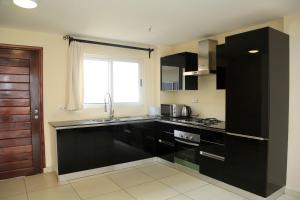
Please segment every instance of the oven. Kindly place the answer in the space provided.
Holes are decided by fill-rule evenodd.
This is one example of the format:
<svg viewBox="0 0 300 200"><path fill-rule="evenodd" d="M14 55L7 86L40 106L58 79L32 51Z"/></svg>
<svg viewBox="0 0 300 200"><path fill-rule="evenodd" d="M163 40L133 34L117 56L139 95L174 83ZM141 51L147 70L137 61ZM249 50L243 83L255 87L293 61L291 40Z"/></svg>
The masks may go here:
<svg viewBox="0 0 300 200"><path fill-rule="evenodd" d="M174 130L175 144L175 152L174 159L175 163L186 166L187 167L198 171L199 169L199 158L198 153L199 155L199 149L200 135L195 134L187 132L176 130Z"/></svg>

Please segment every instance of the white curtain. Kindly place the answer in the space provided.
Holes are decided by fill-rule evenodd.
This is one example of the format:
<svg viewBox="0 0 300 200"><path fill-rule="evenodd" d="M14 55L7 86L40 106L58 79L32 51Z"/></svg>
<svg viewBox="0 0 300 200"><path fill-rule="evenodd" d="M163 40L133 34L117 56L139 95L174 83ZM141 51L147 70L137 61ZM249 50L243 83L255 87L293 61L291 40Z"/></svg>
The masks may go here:
<svg viewBox="0 0 300 200"><path fill-rule="evenodd" d="M67 76L67 91L66 106L66 110L73 111L79 110L83 108L83 57L82 46L80 42L72 41L69 47L68 67Z"/></svg>

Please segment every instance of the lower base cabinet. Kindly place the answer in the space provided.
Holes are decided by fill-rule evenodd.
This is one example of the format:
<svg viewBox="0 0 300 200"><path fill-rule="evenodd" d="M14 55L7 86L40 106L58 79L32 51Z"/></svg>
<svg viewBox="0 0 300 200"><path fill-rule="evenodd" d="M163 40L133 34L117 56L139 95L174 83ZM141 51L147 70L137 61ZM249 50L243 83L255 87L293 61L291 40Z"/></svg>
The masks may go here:
<svg viewBox="0 0 300 200"><path fill-rule="evenodd" d="M225 139L226 147L226 152L227 156L225 164L225 177L224 182L229 184L259 195L265 197L267 196L267 145L268 141L263 141L246 138L243 138L234 136L226 135Z"/></svg>

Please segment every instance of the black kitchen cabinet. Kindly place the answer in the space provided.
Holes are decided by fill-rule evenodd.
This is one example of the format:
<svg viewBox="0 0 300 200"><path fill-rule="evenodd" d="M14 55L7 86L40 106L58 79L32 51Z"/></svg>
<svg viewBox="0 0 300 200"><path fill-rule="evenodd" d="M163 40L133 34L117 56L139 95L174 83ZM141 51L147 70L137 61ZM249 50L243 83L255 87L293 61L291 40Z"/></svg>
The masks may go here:
<svg viewBox="0 0 300 200"><path fill-rule="evenodd" d="M202 130L201 132L201 136L199 150L200 148L199 155L199 169L200 173L216 179L222 181L224 180L225 159L224 133L220 132L210 131L206 130Z"/></svg>
<svg viewBox="0 0 300 200"><path fill-rule="evenodd" d="M144 159L154 157L156 154L156 131L154 126L154 122L146 122L144 123L129 123L129 124L98 127L85 128L69 129L57 130L58 171L59 175L75 172L118 164Z"/></svg>
<svg viewBox="0 0 300 200"><path fill-rule="evenodd" d="M75 129L57 130L57 142L58 164L58 173L59 175L90 169L111 165L115 163L113 159L112 153L115 147L113 135L113 129L111 126L105 127L81 128Z"/></svg>
<svg viewBox="0 0 300 200"><path fill-rule="evenodd" d="M172 162L174 162L175 143L174 136L174 126L170 125L171 124L157 122L156 124L157 136L156 135L157 143L157 156L165 160Z"/></svg>
<svg viewBox="0 0 300 200"><path fill-rule="evenodd" d="M198 88L198 77L196 76L183 76L183 72L194 71L198 70L198 54L189 52L182 52L184 53L180 53L163 57L161 59L161 89L162 91L167 90L165 91L176 90L197 90Z"/></svg>
<svg viewBox="0 0 300 200"><path fill-rule="evenodd" d="M238 137L226 135L225 139L226 145L226 153L227 151L225 166L226 169L225 174L225 182L243 189L253 193L258 194L262 196L266 196L267 182L267 169L268 155L267 148L268 142L266 141L255 140L247 138Z"/></svg>
<svg viewBox="0 0 300 200"><path fill-rule="evenodd" d="M286 34L270 28L264 28L227 37L225 42L226 57L228 64L226 67L226 131L227 133L225 141L226 150L225 173L225 182L254 193L264 197L268 196L285 185L286 179L287 146L288 126L289 82L289 38Z"/></svg>
<svg viewBox="0 0 300 200"><path fill-rule="evenodd" d="M216 73L216 85L217 89L226 89L226 66L228 65L227 61L226 56L225 44L220 44L222 45L217 45L216 50L216 64L217 68Z"/></svg>

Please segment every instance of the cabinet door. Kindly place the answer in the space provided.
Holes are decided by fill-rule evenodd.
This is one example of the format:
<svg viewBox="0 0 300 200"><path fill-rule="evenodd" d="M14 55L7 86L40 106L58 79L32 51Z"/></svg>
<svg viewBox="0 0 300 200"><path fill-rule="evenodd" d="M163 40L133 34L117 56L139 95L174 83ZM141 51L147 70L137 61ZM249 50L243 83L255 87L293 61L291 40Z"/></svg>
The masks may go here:
<svg viewBox="0 0 300 200"><path fill-rule="evenodd" d="M268 100L268 65L267 32L263 30L259 30L236 35L226 39L226 51L228 55L228 65L226 69L226 131L233 133L259 137L267 137L267 118L268 108L267 104ZM258 53L249 53L249 50L258 50Z"/></svg>
<svg viewBox="0 0 300 200"><path fill-rule="evenodd" d="M221 44L223 45L217 45L216 50L216 54L217 58L216 63L217 67L216 78L216 83L217 89L226 89L226 66L228 65L227 62L225 46L225 44Z"/></svg>
<svg viewBox="0 0 300 200"><path fill-rule="evenodd" d="M111 127L96 127L94 128L71 129L61 130L57 131L57 142L58 164L58 174L60 175L74 172L102 167L114 164L114 161L111 153L114 152L114 147L113 136Z"/></svg>
<svg viewBox="0 0 300 200"><path fill-rule="evenodd" d="M226 153L225 166L225 182L237 187L256 194L262 196L266 195L267 155L267 148L268 142L252 139L226 135L225 138Z"/></svg>
<svg viewBox="0 0 300 200"><path fill-rule="evenodd" d="M174 136L173 133L171 133L164 131L160 131L159 133L158 131L157 142L157 153L159 157L168 161L173 162L174 162L174 158L175 146Z"/></svg>

